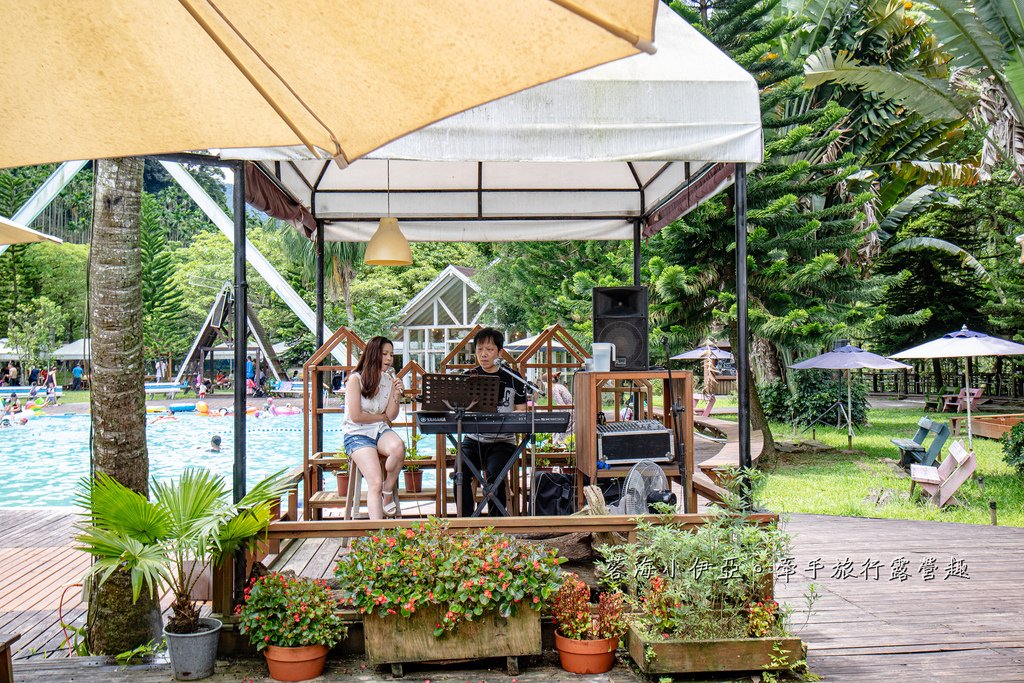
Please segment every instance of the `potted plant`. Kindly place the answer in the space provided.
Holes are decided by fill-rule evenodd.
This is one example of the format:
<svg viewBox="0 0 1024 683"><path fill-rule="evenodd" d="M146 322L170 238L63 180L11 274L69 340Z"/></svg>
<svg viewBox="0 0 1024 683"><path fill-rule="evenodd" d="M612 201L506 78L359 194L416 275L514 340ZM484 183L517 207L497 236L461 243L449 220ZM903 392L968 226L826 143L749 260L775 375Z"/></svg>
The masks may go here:
<svg viewBox="0 0 1024 683"><path fill-rule="evenodd" d="M271 504L289 489L284 470L261 481L237 504L231 502L231 492L223 478L201 468L187 468L178 480L151 482L152 501L101 472L80 482L77 503L87 511L85 522L77 524L79 547L94 556L95 561L84 577L87 588L95 577L101 584L115 574L129 574L136 601L144 588L155 597L168 590L173 596L172 611L164 630L174 674L178 680L196 680L213 674L221 621L211 618L200 618L200 610L190 596L204 566L217 564L243 546L253 546L269 522Z"/></svg>
<svg viewBox="0 0 1024 683"><path fill-rule="evenodd" d="M405 470L403 474L404 478L405 488L408 493L418 493L422 491L422 483L423 473L419 466L416 462L427 459L427 455L420 453L418 449L419 443L424 437L422 434L413 439L411 443L405 448Z"/></svg>
<svg viewBox="0 0 1024 683"><path fill-rule="evenodd" d="M385 530L353 541L350 552L339 560L334 573L340 584L342 603L358 610L363 616L366 653L372 663L416 662L501 656L510 657L541 653L539 611L560 586L558 559L554 553L489 529L458 534L450 532L446 522L433 519L416 527ZM444 637L457 630L458 638Z"/></svg>
<svg viewBox="0 0 1024 683"><path fill-rule="evenodd" d="M625 601L623 594L617 591L600 593L596 615L592 614L589 600L591 588L574 573L564 574L562 585L554 597L550 610L556 627L555 640L562 668L569 672L579 674L595 674L610 671L615 664L615 654L620 639L627 629L627 623L624 617Z"/></svg>
<svg viewBox="0 0 1024 683"><path fill-rule="evenodd" d="M739 497L731 494L721 507L693 531L674 524L654 525L648 520L638 520L636 544L598 547L603 560L597 564L604 585L636 596L628 634L629 653L643 672L663 674L781 669L791 668L803 659L803 643L789 633L788 618L792 610L773 601L773 572L790 554L790 538L776 521L767 523L749 518ZM730 487L738 486L736 477L727 478Z"/></svg>
<svg viewBox="0 0 1024 683"><path fill-rule="evenodd" d="M338 494L343 497L348 495L349 477L349 461L347 455L343 453L337 453L338 463L335 473L337 480L337 486Z"/></svg>
<svg viewBox="0 0 1024 683"><path fill-rule="evenodd" d="M271 678L282 681L301 681L317 677L322 673L329 649L347 635L347 628L336 610L338 605L324 581L272 573L252 581L245 591L245 603L237 608L239 633L246 635L258 651L263 651Z"/></svg>

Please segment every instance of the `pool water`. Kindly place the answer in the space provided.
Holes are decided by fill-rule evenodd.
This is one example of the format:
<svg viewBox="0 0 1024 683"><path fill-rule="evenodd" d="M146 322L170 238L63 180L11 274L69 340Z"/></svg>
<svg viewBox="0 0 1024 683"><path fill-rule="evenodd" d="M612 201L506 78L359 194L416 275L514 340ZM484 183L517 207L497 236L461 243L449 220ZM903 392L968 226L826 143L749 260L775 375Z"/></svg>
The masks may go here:
<svg viewBox="0 0 1024 683"><path fill-rule="evenodd" d="M89 472L90 417L86 415L36 417L25 424L0 429L0 508L33 508L73 506L76 483ZM179 413L176 420L162 420L146 426L151 479L166 480L179 476L186 466L201 466L223 476L230 488L234 455L233 417L207 417L192 413ZM292 470L303 465L303 419L301 415L247 419L247 481L249 488L264 476L283 469ZM327 415L325 419L324 435L325 451L342 451L342 415ZM210 441L215 434L223 438L220 453L209 452ZM421 450L427 445L433 446L433 439L423 439Z"/></svg>

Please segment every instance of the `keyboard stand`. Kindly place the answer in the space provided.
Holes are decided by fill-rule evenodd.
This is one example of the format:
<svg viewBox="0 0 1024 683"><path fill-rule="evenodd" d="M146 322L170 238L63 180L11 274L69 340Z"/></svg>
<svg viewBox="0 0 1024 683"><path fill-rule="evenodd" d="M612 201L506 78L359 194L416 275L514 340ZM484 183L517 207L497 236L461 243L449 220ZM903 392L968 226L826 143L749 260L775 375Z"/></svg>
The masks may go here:
<svg viewBox="0 0 1024 683"><path fill-rule="evenodd" d="M486 482L482 471L472 462L464 459L462 448L461 416L457 414L458 436L450 433L446 435L448 439L456 449L456 463L455 482L457 515L461 515L462 507L462 489L461 484L464 466L480 484L482 489L482 497L471 514L470 517L480 517L485 505L489 502L499 510L502 516L510 516L508 509L497 500L496 495L499 484L504 485L505 479L515 463L522 455L531 436L529 434L521 441L496 477Z"/></svg>

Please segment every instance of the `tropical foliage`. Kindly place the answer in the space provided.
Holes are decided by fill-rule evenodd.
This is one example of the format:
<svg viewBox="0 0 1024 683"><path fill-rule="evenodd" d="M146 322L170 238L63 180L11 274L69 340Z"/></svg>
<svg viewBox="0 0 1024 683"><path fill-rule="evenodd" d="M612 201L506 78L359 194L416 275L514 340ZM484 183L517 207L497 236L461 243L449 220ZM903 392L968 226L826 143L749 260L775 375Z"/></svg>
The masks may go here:
<svg viewBox="0 0 1024 683"><path fill-rule="evenodd" d="M137 601L144 592L153 599L166 590L173 594L172 612L166 630L176 633L193 633L199 629L199 606L191 599L191 593L205 566L213 565L239 548L253 544L269 523L271 502L278 501L288 488L282 471L259 482L237 503L231 503L231 491L222 477L200 468L188 468L176 481L152 481L153 501L100 472L94 479L83 479L79 486L77 505L87 511L76 538L80 548L93 556L95 561L86 574L86 586L94 575L101 584L117 574L127 574L130 579L133 600Z"/></svg>

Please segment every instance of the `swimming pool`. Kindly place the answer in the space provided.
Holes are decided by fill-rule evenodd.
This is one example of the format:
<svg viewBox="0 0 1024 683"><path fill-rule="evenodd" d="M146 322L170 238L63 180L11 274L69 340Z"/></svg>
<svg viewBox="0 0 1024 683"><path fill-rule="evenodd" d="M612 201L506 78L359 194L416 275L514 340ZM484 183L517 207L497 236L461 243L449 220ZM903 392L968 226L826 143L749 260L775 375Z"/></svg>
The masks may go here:
<svg viewBox="0 0 1024 683"><path fill-rule="evenodd" d="M85 415L35 417L26 424L0 429L0 508L35 508L73 506L76 483L89 472L89 439L90 417ZM230 487L234 454L233 419L182 413L174 421L160 421L147 426L150 478L165 479L177 477L186 466L202 466L225 477ZM279 470L301 467L303 458L303 420L301 415L247 419L247 482L250 487L265 476ZM342 415L327 415L325 419L325 450L342 450ZM208 452L213 435L223 437L220 453Z"/></svg>

